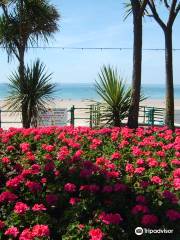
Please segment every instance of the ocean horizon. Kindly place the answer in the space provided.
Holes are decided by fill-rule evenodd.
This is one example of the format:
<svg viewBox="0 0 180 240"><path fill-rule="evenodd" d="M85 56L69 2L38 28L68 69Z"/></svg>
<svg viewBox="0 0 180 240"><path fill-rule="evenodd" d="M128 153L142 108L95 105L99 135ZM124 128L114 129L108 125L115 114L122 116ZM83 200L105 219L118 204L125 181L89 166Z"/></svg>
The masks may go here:
<svg viewBox="0 0 180 240"><path fill-rule="evenodd" d="M96 93L95 88L93 83L56 83L55 93L51 96L55 99L67 99L78 100L91 99L98 100L99 98L98 94ZM144 95L150 99L156 99L160 100L165 98L165 85L161 84L143 84L142 87L142 91ZM8 84L6 83L0 83L0 100L4 100L8 95ZM180 84L176 84L174 85L174 89L175 101L176 99L180 99Z"/></svg>

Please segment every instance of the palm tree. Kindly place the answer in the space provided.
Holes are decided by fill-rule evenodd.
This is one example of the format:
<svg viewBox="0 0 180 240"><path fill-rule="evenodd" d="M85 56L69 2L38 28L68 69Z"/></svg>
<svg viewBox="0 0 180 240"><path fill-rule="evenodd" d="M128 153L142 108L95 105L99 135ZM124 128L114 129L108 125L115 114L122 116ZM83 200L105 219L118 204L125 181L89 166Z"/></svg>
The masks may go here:
<svg viewBox="0 0 180 240"><path fill-rule="evenodd" d="M15 0L11 1L6 1L9 3L0 2L0 5L3 11L3 13L0 19L0 43L6 50L8 55L8 59L13 56L17 58L19 62L19 76L23 83L25 76L25 66L24 62L25 54L29 46L33 46L37 45L40 39L45 40L43 41L48 42L49 37L52 37L54 33L58 30L58 21L60 16L55 7L46 0ZM27 111L27 107L26 103L23 103L22 108L22 117L23 127L28 127L28 116L26 116Z"/></svg>
<svg viewBox="0 0 180 240"><path fill-rule="evenodd" d="M113 126L120 127L123 119L127 117L128 115L129 110L131 101L131 88L128 88L125 83L123 79L118 73L117 69L114 68L110 66L106 66L104 65L98 75L98 80L95 84L95 88L98 94L102 99L104 103L100 105L102 110L100 116L102 120L106 124ZM141 101L145 99L142 95L140 98Z"/></svg>
<svg viewBox="0 0 180 240"><path fill-rule="evenodd" d="M162 29L164 33L165 41L165 56L166 76L166 112L165 123L169 128L174 129L174 96L173 75L173 64L172 43L172 35L173 25L176 18L180 10L180 3L176 0L172 0L170 4L169 2L171 1L163 0L163 1L166 8L168 9L169 13L167 23L165 23L158 13L156 5L154 1L150 0L148 4L151 10L152 14L153 17Z"/></svg>
<svg viewBox="0 0 180 240"><path fill-rule="evenodd" d="M148 2L148 0L130 0L126 5L128 13L128 16L131 12L133 15L133 26L134 34L133 55L133 66L132 87L132 94L131 101L128 118L128 127L133 128L137 128L138 126L139 105L140 100L141 82L141 75L142 55L142 19L144 15L144 12Z"/></svg>
<svg viewBox="0 0 180 240"><path fill-rule="evenodd" d="M9 78L10 82L9 86L10 92L9 90L10 96L6 99L7 101L6 105L10 111L22 111L22 106L27 106L26 110L27 122L27 127L33 126L37 126L37 121L39 112L45 111L46 107L44 106L52 99L51 95L54 91L55 84L50 83L52 74L47 74L45 71L45 66L38 60L30 67L27 66L24 77L23 82L18 72L13 73Z"/></svg>

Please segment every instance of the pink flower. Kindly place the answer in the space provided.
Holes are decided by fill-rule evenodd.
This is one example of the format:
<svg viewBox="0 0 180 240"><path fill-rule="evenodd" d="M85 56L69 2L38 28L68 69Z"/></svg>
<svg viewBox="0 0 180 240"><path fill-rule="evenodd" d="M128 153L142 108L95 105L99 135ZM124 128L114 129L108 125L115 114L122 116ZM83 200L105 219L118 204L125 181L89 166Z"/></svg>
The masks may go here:
<svg viewBox="0 0 180 240"><path fill-rule="evenodd" d="M80 191L88 191L89 189L89 185L81 185L80 187Z"/></svg>
<svg viewBox="0 0 180 240"><path fill-rule="evenodd" d="M136 198L136 201L140 203L146 204L147 202L146 198L142 195L138 195Z"/></svg>
<svg viewBox="0 0 180 240"><path fill-rule="evenodd" d="M136 205L132 208L131 212L134 216L135 215L139 213L148 213L149 211L149 210L146 206L142 205Z"/></svg>
<svg viewBox="0 0 180 240"><path fill-rule="evenodd" d="M56 170L55 172L54 170L54 175L57 176L61 175L60 174L60 171Z"/></svg>
<svg viewBox="0 0 180 240"><path fill-rule="evenodd" d="M26 151L26 156L28 160L33 161L35 160L35 156L32 152L28 151L27 153Z"/></svg>
<svg viewBox="0 0 180 240"><path fill-rule="evenodd" d="M30 229L26 228L27 229L24 229L20 235L19 240L33 240L34 238L32 235L32 233Z"/></svg>
<svg viewBox="0 0 180 240"><path fill-rule="evenodd" d="M118 213L112 214L114 213L105 214L107 213L103 212L99 215L99 220L100 220L104 223L108 225L111 224L121 224L119 223L123 221L123 220L120 214Z"/></svg>
<svg viewBox="0 0 180 240"><path fill-rule="evenodd" d="M8 152L10 152L16 149L15 148L15 147L11 145L8 145L10 146L6 146L8 147L6 148Z"/></svg>
<svg viewBox="0 0 180 240"><path fill-rule="evenodd" d="M48 160L52 160L53 158L51 154L47 153L44 155L44 159Z"/></svg>
<svg viewBox="0 0 180 240"><path fill-rule="evenodd" d="M106 173L106 177L109 178L115 179L119 177L120 173L121 172L115 171L109 171L107 172Z"/></svg>
<svg viewBox="0 0 180 240"><path fill-rule="evenodd" d="M116 152L112 154L111 157L112 160L117 160L121 158L121 154L118 152Z"/></svg>
<svg viewBox="0 0 180 240"><path fill-rule="evenodd" d="M71 205L75 205L78 201L79 203L79 198L70 198L69 202Z"/></svg>
<svg viewBox="0 0 180 240"><path fill-rule="evenodd" d="M2 163L6 164L10 163L10 159L8 157L4 157L1 159Z"/></svg>
<svg viewBox="0 0 180 240"><path fill-rule="evenodd" d="M43 211L47 210L45 206L42 204L35 204L32 208L33 211Z"/></svg>
<svg viewBox="0 0 180 240"><path fill-rule="evenodd" d="M49 194L47 195L46 196L46 202L50 205L55 205L56 204L58 200L58 196L54 194Z"/></svg>
<svg viewBox="0 0 180 240"><path fill-rule="evenodd" d="M5 227L5 223L1 220L0 221L0 230Z"/></svg>
<svg viewBox="0 0 180 240"><path fill-rule="evenodd" d="M174 170L173 173L173 177L176 178L180 178L180 168L178 168Z"/></svg>
<svg viewBox="0 0 180 240"><path fill-rule="evenodd" d="M152 214L147 214L143 216L141 220L141 224L146 225L153 225L158 223L158 217L156 215Z"/></svg>
<svg viewBox="0 0 180 240"><path fill-rule="evenodd" d="M76 185L72 183L67 183L66 185L65 183L64 190L67 192L71 192L71 193L76 191Z"/></svg>
<svg viewBox="0 0 180 240"><path fill-rule="evenodd" d="M96 159L96 164L99 165L104 165L108 160L103 157L99 157L97 158Z"/></svg>
<svg viewBox="0 0 180 240"><path fill-rule="evenodd" d="M176 159L175 159L171 160L171 162L172 164L180 166L180 160Z"/></svg>
<svg viewBox="0 0 180 240"><path fill-rule="evenodd" d="M157 151L157 153L156 154L161 157L165 157L166 155L164 151Z"/></svg>
<svg viewBox="0 0 180 240"><path fill-rule="evenodd" d="M140 159L142 158L138 159L137 158L136 164L139 165L143 165L144 163L144 159Z"/></svg>
<svg viewBox="0 0 180 240"><path fill-rule="evenodd" d="M99 191L100 189L100 187L99 186L95 184L91 184L90 186L89 184L89 191L93 193L95 193Z"/></svg>
<svg viewBox="0 0 180 240"><path fill-rule="evenodd" d="M0 202L14 202L18 197L13 193L6 191L7 192L2 192L0 195Z"/></svg>
<svg viewBox="0 0 180 240"><path fill-rule="evenodd" d="M69 150L68 150L67 146L62 146L64 147L61 147L57 155L57 159L63 161L67 158L69 154Z"/></svg>
<svg viewBox="0 0 180 240"><path fill-rule="evenodd" d="M22 181L23 181L23 177L20 175L18 176L17 176L11 179L6 182L6 187L10 188L17 189Z"/></svg>
<svg viewBox="0 0 180 240"><path fill-rule="evenodd" d="M114 186L114 191L117 192L121 192L122 190L122 192L127 190L127 186L125 184L121 183L116 183Z"/></svg>
<svg viewBox="0 0 180 240"><path fill-rule="evenodd" d="M165 168L166 168L168 164L165 162L161 162L160 165L160 167Z"/></svg>
<svg viewBox="0 0 180 240"><path fill-rule="evenodd" d="M145 168L143 167L138 167L137 169L136 167L134 173L136 174L140 174L139 175L143 173L145 170Z"/></svg>
<svg viewBox="0 0 180 240"><path fill-rule="evenodd" d="M175 203L175 205L178 201L178 200L175 194L167 190L165 190L162 195L163 195L163 197L167 199L173 203Z"/></svg>
<svg viewBox="0 0 180 240"><path fill-rule="evenodd" d="M141 181L140 184L141 187L144 188L148 187L149 186L149 182L147 181Z"/></svg>
<svg viewBox="0 0 180 240"><path fill-rule="evenodd" d="M173 187L174 185L175 190L179 190L180 188L180 178L175 178L173 182Z"/></svg>
<svg viewBox="0 0 180 240"><path fill-rule="evenodd" d="M47 151L48 152L52 152L54 150L54 146L52 145L50 145L42 144L42 149Z"/></svg>
<svg viewBox="0 0 180 240"><path fill-rule="evenodd" d="M19 231L17 227L11 227L9 228L5 231L5 235L9 235L14 237L15 239L19 233Z"/></svg>
<svg viewBox="0 0 180 240"><path fill-rule="evenodd" d="M27 181L25 185L28 187L30 192L35 193L36 193L42 190L42 187L40 183L32 181Z"/></svg>
<svg viewBox="0 0 180 240"><path fill-rule="evenodd" d="M133 164L131 164L127 163L125 169L126 172L130 173L134 173L134 168Z"/></svg>
<svg viewBox="0 0 180 240"><path fill-rule="evenodd" d="M180 219L180 212L172 209L170 209L166 211L166 215L170 220L171 221L175 221L179 219Z"/></svg>
<svg viewBox="0 0 180 240"><path fill-rule="evenodd" d="M47 183L47 178L42 178L41 181L42 185L43 184Z"/></svg>
<svg viewBox="0 0 180 240"><path fill-rule="evenodd" d="M54 170L55 166L54 162L52 161L51 161L45 165L44 169L45 171L50 172Z"/></svg>
<svg viewBox="0 0 180 240"><path fill-rule="evenodd" d="M178 151L179 152L175 152L175 156L178 158L180 158L180 152Z"/></svg>
<svg viewBox="0 0 180 240"><path fill-rule="evenodd" d="M74 163L75 162L81 159L81 157L84 152L81 150L77 150L73 156L72 158Z"/></svg>
<svg viewBox="0 0 180 240"><path fill-rule="evenodd" d="M32 170L32 174L39 174L41 170L41 166L38 164L33 164L31 167L33 171Z"/></svg>
<svg viewBox="0 0 180 240"><path fill-rule="evenodd" d="M15 213L20 214L24 214L27 210L28 212L29 208L28 205L23 203L24 202L18 202L15 204L14 211Z"/></svg>
<svg viewBox="0 0 180 240"><path fill-rule="evenodd" d="M24 153L30 150L30 144L26 142L22 143L21 142L20 147L21 149L23 153Z"/></svg>
<svg viewBox="0 0 180 240"><path fill-rule="evenodd" d="M148 158L147 160L149 168L150 167L157 167L158 165L158 161L156 159L152 158Z"/></svg>
<svg viewBox="0 0 180 240"><path fill-rule="evenodd" d="M161 178L157 176L154 176L151 178L151 182L155 184L161 184L162 183L162 179Z"/></svg>
<svg viewBox="0 0 180 240"><path fill-rule="evenodd" d="M34 136L34 140L37 141L41 139L41 136L37 134L38 135Z"/></svg>
<svg viewBox="0 0 180 240"><path fill-rule="evenodd" d="M133 146L132 148L131 146L132 153L134 156L138 156L142 155L143 152L142 151L139 147L135 146Z"/></svg>
<svg viewBox="0 0 180 240"><path fill-rule="evenodd" d="M92 228L91 230L90 228L89 235L91 237L90 240L102 240L103 239L103 235L104 235L100 228Z"/></svg>
<svg viewBox="0 0 180 240"><path fill-rule="evenodd" d="M83 229L85 227L84 224L79 224L78 227L79 229Z"/></svg>
<svg viewBox="0 0 180 240"><path fill-rule="evenodd" d="M92 145L93 144L97 146L101 145L102 144L102 140L94 138L92 141Z"/></svg>
<svg viewBox="0 0 180 240"><path fill-rule="evenodd" d="M118 147L121 149L122 148L126 147L129 143L127 140L122 140Z"/></svg>
<svg viewBox="0 0 180 240"><path fill-rule="evenodd" d="M49 237L50 233L49 227L46 225L42 225L36 224L38 225L33 226L32 231L32 236L35 237Z"/></svg>

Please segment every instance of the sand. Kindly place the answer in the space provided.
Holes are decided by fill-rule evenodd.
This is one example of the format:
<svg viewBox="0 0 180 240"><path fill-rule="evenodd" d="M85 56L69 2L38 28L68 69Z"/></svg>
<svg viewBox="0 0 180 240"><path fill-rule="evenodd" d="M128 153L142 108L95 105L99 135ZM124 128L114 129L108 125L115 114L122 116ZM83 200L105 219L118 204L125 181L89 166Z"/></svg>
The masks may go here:
<svg viewBox="0 0 180 240"><path fill-rule="evenodd" d="M89 126L89 110L87 109L93 102L89 100L75 100L69 99L63 100L65 99L61 99L59 100L55 100L47 107L52 108L66 108L69 110L74 104L75 108L85 108L83 109L76 109L75 112L75 118L88 118L86 119L75 119L75 126ZM22 127L21 120L21 115L17 113L10 114L10 113L1 112L1 126L3 129L7 129L10 127ZM143 106L154 107L165 108L165 102L162 100L154 100L147 99L149 100L146 100L139 105ZM175 110L178 115L176 117L177 120L175 122L180 125L180 100L175 100ZM2 111L7 109L3 108L4 103L3 101L0 101L0 107ZM70 120L70 112L68 112L68 120ZM5 122L11 122L9 123L3 123Z"/></svg>

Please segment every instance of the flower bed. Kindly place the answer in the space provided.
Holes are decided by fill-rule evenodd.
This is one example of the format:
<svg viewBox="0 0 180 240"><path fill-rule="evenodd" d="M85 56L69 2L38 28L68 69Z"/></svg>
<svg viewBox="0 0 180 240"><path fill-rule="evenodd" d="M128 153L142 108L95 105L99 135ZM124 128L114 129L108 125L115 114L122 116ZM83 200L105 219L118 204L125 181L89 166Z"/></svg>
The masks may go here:
<svg viewBox="0 0 180 240"><path fill-rule="evenodd" d="M110 129L92 130L88 128L78 128L66 127L60 128L51 127L38 129L12 129L0 132L0 239L18 239L22 240L41 239L67 240L89 239L94 240L109 239L134 239L134 229L139 226L143 228L160 229L173 229L173 234L165 235L164 239L180 239L180 195L180 129L174 133L164 128L139 128L135 133L126 128L120 129L116 128ZM142 239L159 239L163 237L158 234L144 234Z"/></svg>

